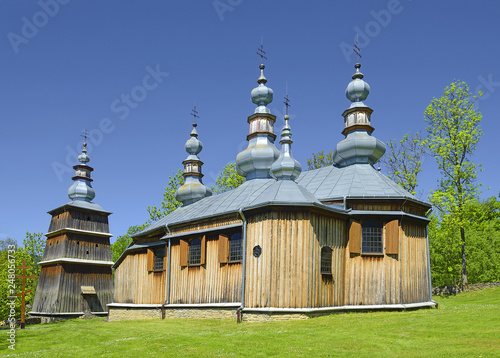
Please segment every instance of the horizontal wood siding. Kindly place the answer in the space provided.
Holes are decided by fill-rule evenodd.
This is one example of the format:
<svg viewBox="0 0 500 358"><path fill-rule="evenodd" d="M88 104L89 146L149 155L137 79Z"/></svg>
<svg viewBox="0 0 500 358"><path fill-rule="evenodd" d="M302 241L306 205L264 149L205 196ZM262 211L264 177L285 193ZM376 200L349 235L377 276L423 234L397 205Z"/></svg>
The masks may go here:
<svg viewBox="0 0 500 358"><path fill-rule="evenodd" d="M85 306L83 300L81 286L94 286L96 293L96 298L92 301L93 307L91 307L92 311L97 312L103 312L107 310L106 305L112 302L113 288L112 273L110 267L73 264L60 264L42 267L34 304L33 311L38 312L61 312L65 313L72 312L82 312Z"/></svg>
<svg viewBox="0 0 500 358"><path fill-rule="evenodd" d="M143 252L130 252L115 270L115 281L114 302L119 303L148 304L163 304L166 300L166 276L167 274L166 265L164 265L164 270L159 272L148 272L147 267L147 253L145 249Z"/></svg>
<svg viewBox="0 0 500 358"><path fill-rule="evenodd" d="M63 257L66 258L73 258L94 260L111 261L110 241L108 237L104 237L70 233L58 235L46 240L46 246L44 252L43 260L49 260Z"/></svg>
<svg viewBox="0 0 500 358"><path fill-rule="evenodd" d="M400 237L402 237L400 249L401 249L401 264L402 278L402 303L411 303L428 301L430 298L429 286L428 255L425 225L402 222L404 223L400 232Z"/></svg>
<svg viewBox="0 0 500 358"><path fill-rule="evenodd" d="M182 266L180 261L181 257L179 240L172 240L171 274L171 303L216 303L239 302L241 295L241 279L242 273L241 271L242 263L236 263L224 264L219 262L219 248L218 235L206 236L206 250L205 255L206 261L204 265L194 266Z"/></svg>
<svg viewBox="0 0 500 358"><path fill-rule="evenodd" d="M170 228L171 234L175 234L192 231L202 230L216 227L220 227L229 225L234 224L241 223L241 219L238 214L231 214L233 215L216 218L214 218L207 220L199 221L193 224L192 223L175 226Z"/></svg>
<svg viewBox="0 0 500 358"><path fill-rule="evenodd" d="M277 212L260 213L248 218L247 235L247 258L245 300L245 307L286 307L299 308L341 305L342 299L342 280L344 261L344 254L346 242L345 221L331 218L324 216L296 211L281 211ZM332 276L322 275L320 271L321 257L320 253L323 246L329 246L332 250ZM253 248L258 245L262 248L262 254L258 258L253 256Z"/></svg>

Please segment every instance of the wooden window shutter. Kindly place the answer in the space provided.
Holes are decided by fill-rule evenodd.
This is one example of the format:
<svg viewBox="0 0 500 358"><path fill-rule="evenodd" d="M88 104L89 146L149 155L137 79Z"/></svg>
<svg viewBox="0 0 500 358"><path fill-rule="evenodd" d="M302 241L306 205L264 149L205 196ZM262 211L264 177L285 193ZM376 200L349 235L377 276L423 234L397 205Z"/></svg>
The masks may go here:
<svg viewBox="0 0 500 358"><path fill-rule="evenodd" d="M163 266L163 270L165 271L167 266L168 260L167 262L168 252L168 248L167 250L168 246L166 244L164 247L164 251Z"/></svg>
<svg viewBox="0 0 500 358"><path fill-rule="evenodd" d="M223 235L219 235L219 262L222 263L228 263L228 259L229 237Z"/></svg>
<svg viewBox="0 0 500 358"><path fill-rule="evenodd" d="M362 230L361 225L358 221L352 220L351 220L349 232L349 247L350 253L360 254L361 252L362 234Z"/></svg>
<svg viewBox="0 0 500 358"><path fill-rule="evenodd" d="M392 220L386 224L385 231L385 254L399 254L399 227L398 220Z"/></svg>
<svg viewBox="0 0 500 358"><path fill-rule="evenodd" d="M204 265L206 261L205 259L206 257L206 236L204 235L201 239L201 250L200 265Z"/></svg>
<svg viewBox="0 0 500 358"><path fill-rule="evenodd" d="M153 271L154 267L154 251L150 248L148 248L147 251L147 271Z"/></svg>
<svg viewBox="0 0 500 358"><path fill-rule="evenodd" d="M188 264L189 245L187 240L180 239L180 266L187 266Z"/></svg>

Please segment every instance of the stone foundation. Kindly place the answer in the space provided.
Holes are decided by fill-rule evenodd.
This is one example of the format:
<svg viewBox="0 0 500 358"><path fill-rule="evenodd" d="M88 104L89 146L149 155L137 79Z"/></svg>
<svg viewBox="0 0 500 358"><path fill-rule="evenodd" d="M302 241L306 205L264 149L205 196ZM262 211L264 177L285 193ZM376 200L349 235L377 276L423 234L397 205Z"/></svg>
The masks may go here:
<svg viewBox="0 0 500 358"><path fill-rule="evenodd" d="M162 312L161 307L154 308L132 307L109 307L108 321L138 320L142 320L153 319L161 320L162 316Z"/></svg>
<svg viewBox="0 0 500 358"><path fill-rule="evenodd" d="M278 321L301 320L332 314L332 312L303 313L282 313L252 312L243 313L242 314L242 322L257 322Z"/></svg>
<svg viewBox="0 0 500 358"><path fill-rule="evenodd" d="M236 308L165 308L165 319L178 318L210 319L236 319Z"/></svg>
<svg viewBox="0 0 500 358"><path fill-rule="evenodd" d="M432 290L432 295L454 295L463 291L461 287L459 286L441 286L437 287L433 287ZM496 287L500 287L500 282L490 282L488 283L481 283L473 284L469 285L469 291L473 291L480 290L488 288Z"/></svg>

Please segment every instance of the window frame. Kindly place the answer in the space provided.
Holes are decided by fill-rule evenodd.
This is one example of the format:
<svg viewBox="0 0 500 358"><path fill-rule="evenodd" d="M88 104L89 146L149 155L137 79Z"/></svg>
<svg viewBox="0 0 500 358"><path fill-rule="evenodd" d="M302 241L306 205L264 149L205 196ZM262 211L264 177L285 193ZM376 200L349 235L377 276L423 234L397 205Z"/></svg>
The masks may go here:
<svg viewBox="0 0 500 358"><path fill-rule="evenodd" d="M202 239L200 238L194 238L189 240L188 245L188 260L187 262L188 266L200 266L202 261L201 257L202 255ZM192 244L196 241L199 241L199 245L195 245L200 247L198 248L200 249L197 248L198 253L196 262L193 262L193 257L192 259L194 244Z"/></svg>
<svg viewBox="0 0 500 358"><path fill-rule="evenodd" d="M241 232L237 232L230 234L230 235L228 239L228 255L227 262L230 263L239 263L243 261L243 236ZM235 259L231 259L233 252L236 256L238 253L239 250L239 257ZM238 247L233 247L237 245L232 245L232 242L237 242L235 241L239 241L239 243ZM239 238L235 238L235 236L239 236ZM235 254L233 250L237 252Z"/></svg>
<svg viewBox="0 0 500 358"><path fill-rule="evenodd" d="M153 269L152 271L156 272L160 272L165 270L165 251L166 251L164 246L160 246L151 251L153 251ZM159 268L159 263L161 259L161 268ZM159 252L161 251L161 257L159 253Z"/></svg>
<svg viewBox="0 0 500 358"><path fill-rule="evenodd" d="M323 246L322 248L321 246L320 257L320 273L323 275L327 275L332 276L333 274L332 266L333 260L333 249L328 246ZM329 265L325 265L325 261L329 261Z"/></svg>
<svg viewBox="0 0 500 358"><path fill-rule="evenodd" d="M361 255L371 255L378 256L376 255L384 256L384 223L379 221L372 220L368 221L363 221L361 224ZM371 251L366 251L367 247Z"/></svg>

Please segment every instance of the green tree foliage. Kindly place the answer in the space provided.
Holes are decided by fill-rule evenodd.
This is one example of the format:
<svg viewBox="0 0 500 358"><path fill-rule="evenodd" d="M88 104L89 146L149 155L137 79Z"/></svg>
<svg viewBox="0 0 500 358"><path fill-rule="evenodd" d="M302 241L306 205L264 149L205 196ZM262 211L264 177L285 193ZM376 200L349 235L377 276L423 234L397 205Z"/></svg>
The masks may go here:
<svg viewBox="0 0 500 358"><path fill-rule="evenodd" d="M489 282L500 282L500 203L497 198L493 197L482 201L472 201L468 203L465 209L467 224L465 231L467 242L466 250L468 279L468 283ZM432 282L434 286L449 285L456 285L462 282L461 275L462 263L460 229L451 221L446 221L447 216L439 222L435 214L429 226L429 236Z"/></svg>
<svg viewBox="0 0 500 358"><path fill-rule="evenodd" d="M142 225L132 226L131 225L128 229L126 234L117 237L116 241L111 245L112 262L116 262L125 249L127 248L132 241L132 235L144 229L150 225L146 223Z"/></svg>
<svg viewBox="0 0 500 358"><path fill-rule="evenodd" d="M317 153L313 153L313 157L307 159L308 170L312 170L317 169L328 166L333 164L333 151L328 152L325 156L323 149L321 151Z"/></svg>
<svg viewBox="0 0 500 358"><path fill-rule="evenodd" d="M238 187L245 182L245 177L239 175L236 170L236 163L228 163L220 173L216 180L216 187L212 186L211 189L214 194L220 194Z"/></svg>
<svg viewBox="0 0 500 358"><path fill-rule="evenodd" d="M173 211L183 205L175 199L175 193L177 189L184 183L183 172L181 168L177 172L173 172L169 179L167 186L164 192L164 196L160 208L153 206L148 206L147 210L150 216L148 223L152 223L167 215L169 213Z"/></svg>
<svg viewBox="0 0 500 358"><path fill-rule="evenodd" d="M389 177L406 190L414 195L416 194L417 178L422 169L422 159L425 154L425 146L421 138L420 132L413 135L407 132L399 142L393 139L387 143L388 151L385 156L382 157L381 161L385 166Z"/></svg>
<svg viewBox="0 0 500 358"><path fill-rule="evenodd" d="M26 279L25 291L33 290L25 296L27 308L29 312L29 307L33 305L33 302L40 272L40 267L38 263L43 255L43 250L45 241L42 233L31 233L27 232L26 237L23 241L25 247L18 247L15 240L10 239L0 240L0 298L0 320L6 320L9 315L9 311L10 307L7 305L9 292L9 259L15 258L15 275L22 275L22 270L16 267L22 266L23 261L31 268L25 271L28 276L35 274L36 278ZM16 318L20 318L21 310L21 297L15 298L16 306ZM20 293L22 290L22 279L15 279L15 293ZM15 245L14 253L8 251L13 247L8 245Z"/></svg>
<svg viewBox="0 0 500 358"><path fill-rule="evenodd" d="M438 209L445 224L458 229L460 233L461 255L461 271L462 285L468 288L467 267L466 230L468 224L467 215L465 208L476 199L479 192L479 188L476 182L476 166L471 157L482 134L479 125L482 116L475 106L477 96L473 95L465 82L454 82L446 88L442 97L438 99L434 98L424 113L427 126L428 137L425 141L428 150L435 158L442 175L438 181L438 189L430 193L430 201Z"/></svg>

